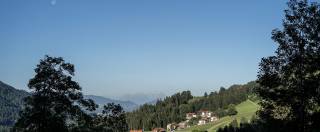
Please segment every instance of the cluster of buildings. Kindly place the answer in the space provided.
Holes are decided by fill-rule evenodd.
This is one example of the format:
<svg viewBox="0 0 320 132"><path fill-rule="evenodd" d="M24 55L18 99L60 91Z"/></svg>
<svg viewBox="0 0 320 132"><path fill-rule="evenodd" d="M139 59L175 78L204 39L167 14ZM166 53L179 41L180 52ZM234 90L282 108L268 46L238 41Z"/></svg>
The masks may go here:
<svg viewBox="0 0 320 132"><path fill-rule="evenodd" d="M190 127L189 123L192 118L197 118L199 119L197 125L202 125L206 124L210 122L214 122L218 120L218 117L213 114L214 113L207 110L201 110L196 113L187 113L186 116L186 120L177 124L173 123L167 125L167 130L171 131L175 130L184 129Z"/></svg>
<svg viewBox="0 0 320 132"><path fill-rule="evenodd" d="M214 113L207 110L201 110L199 111L197 112L199 113L187 113L186 116L187 121L191 120L193 118L198 118L199 116L200 120L198 121L198 125L202 125L206 124L210 122L214 122L218 120L218 117L213 114Z"/></svg>
<svg viewBox="0 0 320 132"><path fill-rule="evenodd" d="M201 110L196 113L187 113L186 116L186 120L179 123L171 123L167 125L167 129L161 128L155 128L151 131L154 132L166 132L166 130L172 132L176 130L180 130L183 129L190 127L189 123L192 118L194 118L199 119L197 125L202 125L206 124L210 122L214 122L218 120L219 120L218 117L213 114L214 113L207 110ZM143 130L130 130L130 132L143 132Z"/></svg>

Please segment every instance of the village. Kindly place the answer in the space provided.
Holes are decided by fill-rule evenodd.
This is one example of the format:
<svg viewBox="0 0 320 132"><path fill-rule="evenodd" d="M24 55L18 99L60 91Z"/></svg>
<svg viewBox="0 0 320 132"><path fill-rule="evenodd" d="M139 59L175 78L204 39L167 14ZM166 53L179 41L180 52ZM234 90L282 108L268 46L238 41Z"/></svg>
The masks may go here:
<svg viewBox="0 0 320 132"><path fill-rule="evenodd" d="M171 123L167 125L166 129L164 128L154 128L153 127L152 132L164 132L168 131L169 132L173 132L177 130L180 130L191 127L193 125L204 125L208 123L218 121L219 119L213 112L206 110L201 110L195 113L186 113L186 120L179 123ZM130 130L130 132L142 132L145 130L141 129L143 130ZM196 121L196 123L193 122Z"/></svg>

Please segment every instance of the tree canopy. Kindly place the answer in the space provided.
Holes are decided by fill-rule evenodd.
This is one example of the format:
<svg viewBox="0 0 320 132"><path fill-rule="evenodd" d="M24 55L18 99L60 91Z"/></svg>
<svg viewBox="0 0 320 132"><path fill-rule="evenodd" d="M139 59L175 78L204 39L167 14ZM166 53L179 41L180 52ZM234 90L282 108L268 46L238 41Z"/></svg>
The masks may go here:
<svg viewBox="0 0 320 132"><path fill-rule="evenodd" d="M45 58L40 61L35 70L36 73L34 78L30 79L28 86L31 91L31 96L26 96L24 107L20 114L20 117L14 127L14 131L41 132L47 132L54 131L65 132L70 131L79 132L102 131L106 131L119 132L128 130L126 126L124 111L120 105L110 104L104 106L103 114L98 116L90 114L90 111L94 111L98 107L93 100L83 98L80 85L71 78L74 76L75 70L74 65L66 62L60 57L55 57L45 56Z"/></svg>
<svg viewBox="0 0 320 132"><path fill-rule="evenodd" d="M315 2L310 2L306 0L290 0L288 3L288 9L285 10L285 17L283 21L283 29L276 29L272 31L272 38L278 45L275 55L270 57L262 58L260 65L260 70L258 76L258 83L261 85L254 90L260 98L261 109L258 113L258 119L253 120L250 124L246 123L243 124L238 128L230 130L226 128L233 126L229 126L219 130L220 131L259 132L280 131L297 131L301 132L318 131L320 130L320 5Z"/></svg>
<svg viewBox="0 0 320 132"><path fill-rule="evenodd" d="M308 131L312 127L320 126L317 118L319 117L320 89L320 18L319 4L315 3L310 3L306 0L291 0L288 4L288 8L285 12L285 18L283 21L283 29L276 29L272 31L272 39L279 44L275 56L263 58L260 64L260 71L258 77L258 81L261 85L257 91L258 95L263 99L262 106L264 108L260 113L260 117L267 119L285 120L292 124L293 127L300 131Z"/></svg>

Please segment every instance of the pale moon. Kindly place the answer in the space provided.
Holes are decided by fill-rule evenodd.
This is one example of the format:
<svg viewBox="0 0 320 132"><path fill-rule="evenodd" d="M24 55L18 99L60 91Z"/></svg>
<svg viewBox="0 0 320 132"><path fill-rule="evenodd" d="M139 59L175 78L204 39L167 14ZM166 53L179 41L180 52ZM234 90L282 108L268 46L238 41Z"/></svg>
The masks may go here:
<svg viewBox="0 0 320 132"><path fill-rule="evenodd" d="M51 4L52 6L56 5L56 0L51 0Z"/></svg>

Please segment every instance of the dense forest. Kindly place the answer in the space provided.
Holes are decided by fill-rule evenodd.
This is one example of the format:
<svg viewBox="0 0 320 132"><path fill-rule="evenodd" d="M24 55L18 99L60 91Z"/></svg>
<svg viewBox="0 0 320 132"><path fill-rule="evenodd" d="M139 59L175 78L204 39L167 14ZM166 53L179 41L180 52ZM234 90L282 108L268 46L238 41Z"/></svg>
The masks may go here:
<svg viewBox="0 0 320 132"><path fill-rule="evenodd" d="M0 81L0 126L5 127L14 125L15 120L18 119L19 115L19 111L22 109L23 99L25 97L29 95L30 94L22 90L18 90ZM0 129L1 131L1 127Z"/></svg>
<svg viewBox="0 0 320 132"><path fill-rule="evenodd" d="M147 104L143 105L138 109L132 112L127 113L127 120L128 124L131 129L138 129L151 130L152 128L161 127L165 128L167 124L172 123L178 123L185 120L186 113L191 112L196 112L200 110L204 109L212 111L218 115L216 116L222 117L228 115L227 110L231 104L238 104L246 100L251 93L253 88L259 86L254 82L250 82L244 85L233 85L226 89L226 88L221 87L219 91L215 91L208 93L210 94L205 93L203 97L193 97L190 91L184 91L180 93L177 93L162 100L158 100L155 105Z"/></svg>

